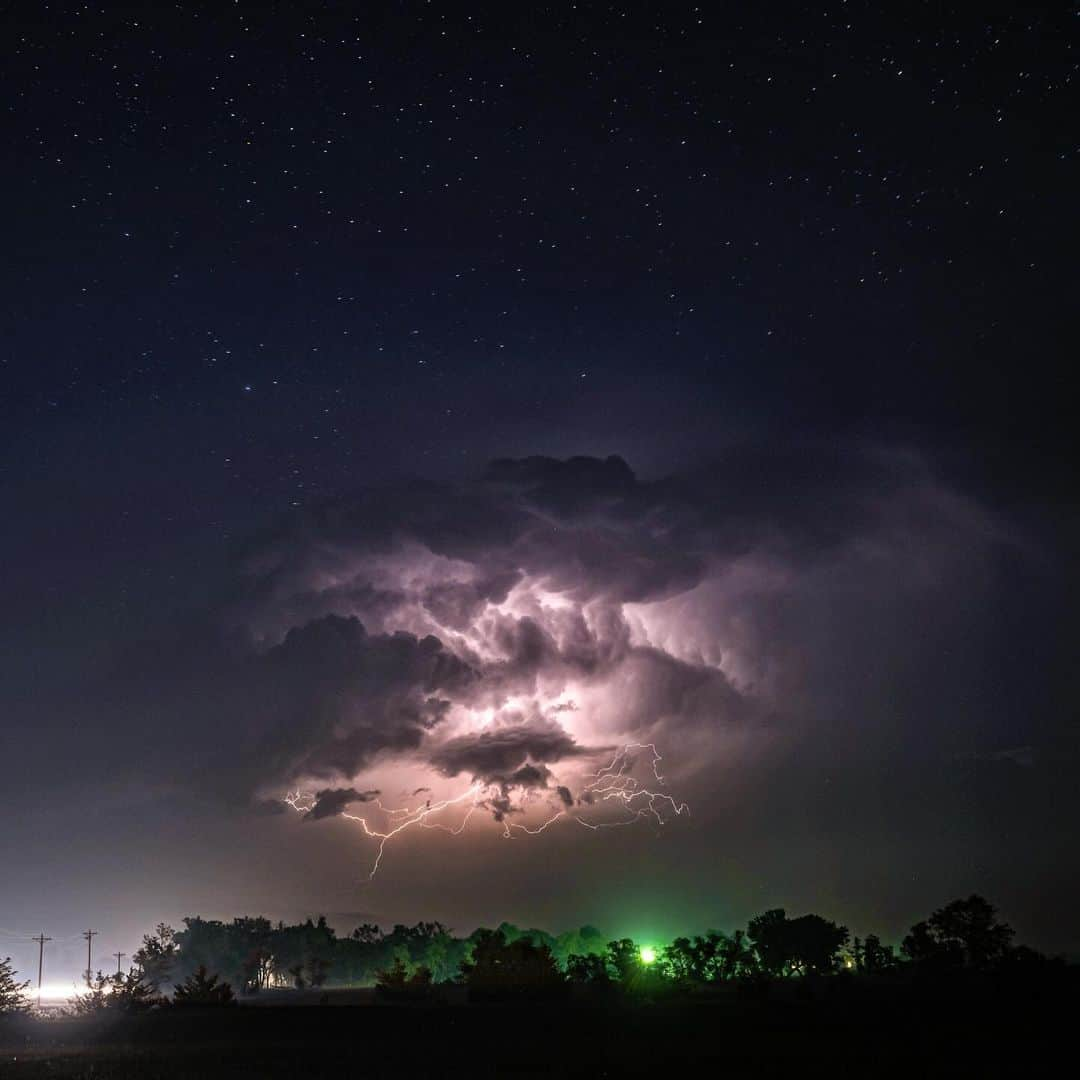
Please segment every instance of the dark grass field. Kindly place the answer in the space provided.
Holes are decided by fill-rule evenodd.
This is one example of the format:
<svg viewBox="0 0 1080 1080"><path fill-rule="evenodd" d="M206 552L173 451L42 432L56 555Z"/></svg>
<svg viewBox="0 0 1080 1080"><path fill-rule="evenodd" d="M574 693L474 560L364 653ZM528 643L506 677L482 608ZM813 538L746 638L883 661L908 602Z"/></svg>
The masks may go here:
<svg viewBox="0 0 1080 1080"><path fill-rule="evenodd" d="M277 1004L266 995L259 1006L205 1011L166 1010L129 1018L21 1020L0 1025L0 1075L33 1078L155 1078L468 1077L655 1076L822 1074L877 1076L1051 1075L1058 1050L1073 1040L1077 999L1065 985L1024 993L986 988L977 994L828 994L818 997L754 1000L731 994L655 1002L581 1001L557 1004L497 1003L380 1004L367 994L329 992L320 1004Z"/></svg>

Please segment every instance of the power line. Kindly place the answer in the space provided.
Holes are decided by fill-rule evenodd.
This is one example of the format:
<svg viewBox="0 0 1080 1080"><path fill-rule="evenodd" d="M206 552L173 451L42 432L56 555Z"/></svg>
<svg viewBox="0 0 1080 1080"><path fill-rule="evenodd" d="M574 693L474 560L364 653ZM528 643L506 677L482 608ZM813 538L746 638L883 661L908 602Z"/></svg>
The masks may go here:
<svg viewBox="0 0 1080 1080"><path fill-rule="evenodd" d="M119 951L114 954L110 954L116 956L117 962L117 975L121 975L121 959L128 954Z"/></svg>
<svg viewBox="0 0 1080 1080"><path fill-rule="evenodd" d="M37 937L25 932L12 930L5 928L0 928L0 936L3 936L20 940L27 942L37 942ZM58 944L72 941L84 935L78 932L66 936L49 940L53 940Z"/></svg>

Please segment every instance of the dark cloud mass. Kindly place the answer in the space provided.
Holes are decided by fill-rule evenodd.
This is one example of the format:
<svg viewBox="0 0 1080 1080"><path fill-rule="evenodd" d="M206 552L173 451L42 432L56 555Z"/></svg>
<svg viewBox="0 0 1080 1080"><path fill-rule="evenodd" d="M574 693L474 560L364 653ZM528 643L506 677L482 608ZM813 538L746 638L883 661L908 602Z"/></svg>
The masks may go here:
<svg viewBox="0 0 1080 1080"><path fill-rule="evenodd" d="M306 820L317 820L342 814L352 804L370 802L381 793L376 789L361 791L350 787L348 788L331 788L319 790L315 794L315 800L306 813Z"/></svg>
<svg viewBox="0 0 1080 1080"><path fill-rule="evenodd" d="M491 782L507 781L532 786L530 779L545 779L548 773L537 769L535 763L555 762L588 753L588 749L578 746L564 730L554 723L517 725L455 738L439 746L430 756L431 763L443 774L451 777L466 773L475 778Z"/></svg>
<svg viewBox="0 0 1080 1080"><path fill-rule="evenodd" d="M1023 546L1010 527L939 479L923 458L905 451L774 445L738 448L711 464L643 483L620 457L495 461L477 483L455 486L411 483L331 501L292 515L250 543L230 599L201 622L203 638L195 652L159 648L147 685L180 687L169 705L180 723L212 726L223 745L219 766L199 779L243 796L309 780L351 781L381 760L411 761L450 778L463 776L502 786L548 786L549 770L646 737L665 746L665 769L686 775L708 769L733 733L846 731L870 747L899 730L907 741L963 739L975 720L953 707L945 730L921 683L906 672L952 644L993 591L996 563ZM328 789L315 817L335 812L341 798ZM941 706L948 700L949 679L935 684Z"/></svg>

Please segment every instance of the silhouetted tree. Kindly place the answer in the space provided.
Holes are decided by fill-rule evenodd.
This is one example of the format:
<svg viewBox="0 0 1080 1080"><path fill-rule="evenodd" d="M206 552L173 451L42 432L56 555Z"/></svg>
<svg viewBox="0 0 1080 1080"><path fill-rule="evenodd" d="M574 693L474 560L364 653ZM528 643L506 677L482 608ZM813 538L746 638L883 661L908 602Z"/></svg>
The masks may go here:
<svg viewBox="0 0 1080 1080"><path fill-rule="evenodd" d="M434 981L441 982L451 980L458 966L453 962L454 940L448 931L441 926L429 936L422 954L422 965L429 970Z"/></svg>
<svg viewBox="0 0 1080 1080"><path fill-rule="evenodd" d="M105 976L99 971L96 977L90 983L86 992L75 996L70 1002L73 1011L76 1015L85 1016L92 1015L104 1012L108 1007L111 987L109 976Z"/></svg>
<svg viewBox="0 0 1080 1080"><path fill-rule="evenodd" d="M658 988L664 980L690 985L755 980L764 987L772 978L833 972L841 961L858 973L873 974L897 966L893 950L873 935L850 941L846 928L814 914L789 919L783 909L771 909L752 919L746 931L677 937L646 964L636 943L628 937L606 942L600 931L588 926L555 937L542 930L503 923L497 930L479 929L467 938L457 938L440 922L397 924L385 935L375 924L363 924L340 940L322 916L292 925L249 916L226 922L190 917L178 933L161 923L134 955L140 980L153 992L172 971L181 980L200 969L218 972L222 981L250 993L267 986L384 985L389 972L407 981L422 967L431 985L458 977L473 987L554 986L563 983L617 983L642 991ZM904 956L924 964L968 965L980 968L1010 963L1016 972L1036 972L1038 954L1011 948L1012 929L996 920L994 909L978 896L947 905L913 928L903 944Z"/></svg>
<svg viewBox="0 0 1080 1080"><path fill-rule="evenodd" d="M928 921L921 921L913 926L902 942L900 948L902 954L911 962L922 967L958 967L962 965L963 955L959 948L938 941L931 932Z"/></svg>
<svg viewBox="0 0 1080 1080"><path fill-rule="evenodd" d="M231 986L226 982L220 982L218 974L209 974L204 966L200 965L185 981L174 987L173 1004L177 1006L223 1007L235 1005L236 1001Z"/></svg>
<svg viewBox="0 0 1080 1080"><path fill-rule="evenodd" d="M152 934L144 935L141 946L132 957L135 968L140 972L143 982L156 992L171 980L177 959L178 949L175 938L177 932L165 923L159 923Z"/></svg>
<svg viewBox="0 0 1080 1080"><path fill-rule="evenodd" d="M790 957L790 945L786 932L787 919L785 909L771 909L750 920L746 933L753 944L761 968L765 973L774 977L780 977L786 973Z"/></svg>
<svg viewBox="0 0 1080 1080"><path fill-rule="evenodd" d="M754 945L763 970L774 977L809 974L819 974L835 970L838 965L840 952L848 941L849 933L847 929L817 915L809 914L793 919L788 919L783 909L772 909L750 921L747 932Z"/></svg>
<svg viewBox="0 0 1080 1080"><path fill-rule="evenodd" d="M864 963L865 951L863 941L858 936L854 936L848 954L844 959L844 966L849 969L854 969L860 971L864 971Z"/></svg>
<svg viewBox="0 0 1080 1080"><path fill-rule="evenodd" d="M677 937L662 950L662 961L665 974L676 981L681 982L697 981L693 946L691 940L685 937Z"/></svg>
<svg viewBox="0 0 1080 1080"><path fill-rule="evenodd" d="M0 1016L19 1014L27 1011L30 1007L30 1002L26 995L26 991L30 985L28 981L21 982L17 981L15 972L12 966L10 956L0 961Z"/></svg>
<svg viewBox="0 0 1080 1080"><path fill-rule="evenodd" d="M748 971L755 966L754 956L744 932L740 930L729 936L714 930L693 938L678 937L662 951L662 967L667 976L681 982L707 983L732 979Z"/></svg>
<svg viewBox="0 0 1080 1080"><path fill-rule="evenodd" d="M214 920L186 917L183 930L176 932L175 939L180 951L177 969L182 975L191 974L200 966L220 972L227 981L238 986L246 993L254 993L270 984L274 972L271 944L275 931L269 920L261 917L240 917L227 924Z"/></svg>
<svg viewBox="0 0 1080 1080"><path fill-rule="evenodd" d="M626 984L631 983L640 972L642 967L640 952L638 947L632 939L625 938L609 941L607 947L607 961L619 982Z"/></svg>
<svg viewBox="0 0 1080 1080"><path fill-rule="evenodd" d="M388 997L407 998L424 997L430 995L433 984L432 970L421 964L410 972L408 965L399 957L391 968L378 972L376 980L376 989L379 994Z"/></svg>
<svg viewBox="0 0 1080 1080"><path fill-rule="evenodd" d="M143 982L140 973L134 970L126 974L103 975L100 971L92 981L86 993L76 995L71 1002L73 1010L77 1015L88 1016L107 1012L122 1013L135 1013L145 1011L159 1002L155 989Z"/></svg>
<svg viewBox="0 0 1080 1080"><path fill-rule="evenodd" d="M400 957L410 972L422 965L429 968L434 982L451 981L470 957L477 935L457 939L441 922L420 922L412 926L398 924L386 935L375 924L361 924L346 938L338 939L323 916L296 924L270 923L264 918L241 917L228 922L189 917L178 932L163 924L146 937L135 958L147 984L158 988L187 977L201 966L220 973L220 977L247 994L268 986L318 987L332 982L341 985L373 985L379 972L389 970ZM501 928L508 944L519 939L547 947L561 964L569 954L604 953L605 936L588 926L556 937L536 928L523 930L506 922Z"/></svg>
<svg viewBox="0 0 1080 1080"><path fill-rule="evenodd" d="M719 967L718 972L720 980L728 980L756 973L758 966L756 956L745 931L739 929L730 935L722 935L718 949L719 955Z"/></svg>
<svg viewBox="0 0 1080 1080"><path fill-rule="evenodd" d="M327 924L324 916L319 916L315 922L309 918L300 924L288 925L280 922L275 926L260 947L268 957L267 964L271 972L262 985L279 985L291 983L299 989L309 986L318 987L326 982L330 968L335 962L338 944L334 932Z"/></svg>
<svg viewBox="0 0 1080 1080"><path fill-rule="evenodd" d="M377 925L365 923L354 929L351 935L352 939L359 942L364 945L369 945L374 944L381 940L382 936L382 932Z"/></svg>
<svg viewBox="0 0 1080 1080"><path fill-rule="evenodd" d="M792 958L790 965L791 972L799 974L820 974L835 970L838 965L840 952L847 943L850 934L846 928L815 914L808 914L789 921L788 928Z"/></svg>
<svg viewBox="0 0 1080 1080"><path fill-rule="evenodd" d="M859 970L867 974L876 974L896 966L896 959L892 946L883 946L878 935L868 934L862 949L862 954L857 965Z"/></svg>
<svg viewBox="0 0 1080 1080"><path fill-rule="evenodd" d="M606 985L611 981L606 958L602 955L594 954L581 955L577 954L572 954L567 957L565 966L566 976L569 981L576 984Z"/></svg>
<svg viewBox="0 0 1080 1080"><path fill-rule="evenodd" d="M956 900L934 912L928 920L916 924L902 942L901 950L911 961L925 966L946 967L966 966L980 968L999 963L1008 953L1014 932L1010 926L997 921L996 909L982 897L974 894L965 900Z"/></svg>
<svg viewBox="0 0 1080 1080"><path fill-rule="evenodd" d="M682 937L674 939L662 952L661 961L663 971L668 977L680 982L706 983L732 977L739 964L744 950L741 930L735 940L715 931L709 931L706 935L689 938Z"/></svg>
<svg viewBox="0 0 1080 1080"><path fill-rule="evenodd" d="M462 963L461 969L463 980L473 993L486 994L551 992L564 984L563 976L548 945L536 945L524 937L509 943L500 930L482 930L474 937L472 959Z"/></svg>

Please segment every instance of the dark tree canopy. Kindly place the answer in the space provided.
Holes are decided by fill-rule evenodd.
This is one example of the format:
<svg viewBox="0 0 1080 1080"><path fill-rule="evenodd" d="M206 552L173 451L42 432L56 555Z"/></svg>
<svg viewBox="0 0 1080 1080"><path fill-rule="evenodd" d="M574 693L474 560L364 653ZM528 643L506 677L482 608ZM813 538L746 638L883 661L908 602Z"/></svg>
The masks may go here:
<svg viewBox="0 0 1080 1080"><path fill-rule="evenodd" d="M474 940L471 960L464 962L461 969L464 980L470 991L486 994L496 994L514 990L529 992L540 992L553 990L564 983L563 975L550 948L545 944L536 945L525 936L508 942L502 930L482 930Z"/></svg>
<svg viewBox="0 0 1080 1080"><path fill-rule="evenodd" d="M159 923L152 934L144 935L141 946L133 956L133 961L145 984L158 991L171 980L177 959L178 949L175 929L164 923Z"/></svg>
<svg viewBox="0 0 1080 1080"><path fill-rule="evenodd" d="M934 912L928 920L916 924L904 940L900 948L909 959L920 964L944 967L959 966L982 968L1001 962L1009 952L1014 932L1009 925L998 921L996 909L982 897L974 894L965 899L959 899Z"/></svg>
<svg viewBox="0 0 1080 1080"><path fill-rule="evenodd" d="M85 1016L106 1013L136 1013L143 1012L159 1004L161 1000L153 987L145 983L137 969L125 974L120 973L109 975L98 972L85 993L77 995L72 1002L72 1007L76 1014Z"/></svg>
<svg viewBox="0 0 1080 1080"><path fill-rule="evenodd" d="M9 956L0 961L0 1016L9 1015L25 1012L30 1007L26 992L30 984L26 981L20 982L17 978Z"/></svg>
<svg viewBox="0 0 1080 1080"><path fill-rule="evenodd" d="M1048 962L1033 950L1012 947L1013 932L982 897L973 896L950 903L911 928L898 955L875 934L850 939L847 928L812 912L791 919L782 908L770 909L751 919L746 929L678 937L647 952L631 938L610 939L589 925L557 935L504 922L495 929L481 928L462 938L437 921L395 926L388 932L366 923L340 939L323 916L291 925L251 916L226 922L189 917L178 933L162 923L144 939L129 977L101 977L86 999L87 1010L109 1007L138 1008L169 981L178 980L176 1002L223 1003L236 993L249 994L270 988L316 989L335 986L375 986L384 994L403 996L432 994L440 984L463 983L475 994L540 993L567 986L609 986L612 993L650 993L665 985L685 990L732 982L748 990L774 980L846 972L854 976L890 977L900 966L940 969L988 969L1039 974ZM14 1000L16 983L9 969L0 964L0 1000Z"/></svg>
<svg viewBox="0 0 1080 1080"><path fill-rule="evenodd" d="M599 954L570 954L566 961L565 968L568 981L575 984L581 984L604 985L610 983L611 979L606 958Z"/></svg>
<svg viewBox="0 0 1080 1080"><path fill-rule="evenodd" d="M625 984L630 983L639 973L642 966L639 948L633 940L628 938L608 941L607 950L607 963L619 981Z"/></svg>
<svg viewBox="0 0 1080 1080"><path fill-rule="evenodd" d="M743 930L736 930L731 936L711 930L703 936L677 938L664 949L662 955L663 970L671 978L682 982L701 983L726 981L755 972L758 966L757 958Z"/></svg>
<svg viewBox="0 0 1080 1080"><path fill-rule="evenodd" d="M815 914L809 914L790 920L783 909L772 909L750 921L747 933L753 943L763 970L774 977L801 974L820 974L835 970L839 964L841 951L848 942L849 933L846 927L840 926Z"/></svg>
<svg viewBox="0 0 1080 1080"><path fill-rule="evenodd" d="M209 974L204 966L200 966L185 981L174 988L173 1004L177 1006L221 1007L237 1004L231 987L227 982L220 982L218 974Z"/></svg>

